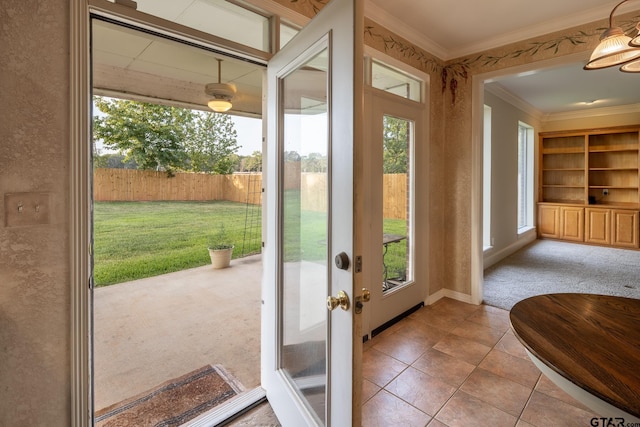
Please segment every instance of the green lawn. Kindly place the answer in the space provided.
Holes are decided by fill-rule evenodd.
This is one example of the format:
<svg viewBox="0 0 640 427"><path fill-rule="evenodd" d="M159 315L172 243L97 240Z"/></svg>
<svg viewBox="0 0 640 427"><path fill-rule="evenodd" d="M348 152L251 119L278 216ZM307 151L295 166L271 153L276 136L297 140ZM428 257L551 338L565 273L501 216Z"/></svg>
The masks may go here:
<svg viewBox="0 0 640 427"><path fill-rule="evenodd" d="M406 275L406 264L407 240L400 241L389 245L385 260L388 270L388 278L404 278ZM406 221L394 219L384 219L383 224L384 233L403 235L407 236L407 230Z"/></svg>
<svg viewBox="0 0 640 427"><path fill-rule="evenodd" d="M222 223L230 240L235 245L234 258L242 255L245 230L245 217L253 218L254 227L244 246L244 253L259 252L261 243L261 210L259 206L250 206L249 215L245 204L225 201L213 202L94 202L94 278L96 286L103 286L200 266L210 263L207 247Z"/></svg>
<svg viewBox="0 0 640 427"><path fill-rule="evenodd" d="M223 223L230 241L235 245L233 258L249 253L259 253L261 243L261 207L251 205L248 214L246 204L224 201L209 202L94 202L94 278L96 286L103 286L210 264L207 247ZM302 259L314 261L326 257L326 214L305 211L295 214L295 208L299 202L295 197L289 197L291 210L287 209L287 223L293 226L293 235L285 238L285 256L288 261ZM391 278L404 274L406 244L390 245L386 259ZM384 220L385 233L407 234L405 222L397 220ZM247 215L255 226L245 240L245 219ZM298 225L301 236L295 234Z"/></svg>

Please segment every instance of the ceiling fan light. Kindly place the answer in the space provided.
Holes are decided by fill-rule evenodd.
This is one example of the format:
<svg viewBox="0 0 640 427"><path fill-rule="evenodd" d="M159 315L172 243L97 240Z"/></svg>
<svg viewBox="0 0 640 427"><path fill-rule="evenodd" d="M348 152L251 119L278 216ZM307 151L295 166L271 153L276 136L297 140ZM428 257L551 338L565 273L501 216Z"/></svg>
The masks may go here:
<svg viewBox="0 0 640 427"><path fill-rule="evenodd" d="M628 46L632 38L625 35L623 31L618 27L613 27L606 30L601 37L600 42L593 52L588 63L584 67L585 70L589 70L605 68L617 65L640 58L640 49Z"/></svg>
<svg viewBox="0 0 640 427"><path fill-rule="evenodd" d="M208 95L214 97L206 103L213 111L221 113L229 110L233 107L231 102L236 92L236 86L231 83L221 83L221 67L222 59L217 59L218 65L218 83L210 83L205 85L205 93Z"/></svg>
<svg viewBox="0 0 640 427"><path fill-rule="evenodd" d="M236 88L234 84L220 83L210 83L205 86L205 93L213 98L207 104L214 112L225 112L231 109L232 105L231 101L236 92Z"/></svg>
<svg viewBox="0 0 640 427"><path fill-rule="evenodd" d="M207 105L214 111L217 112L225 112L231 109L232 108L232 104L229 100L225 99L218 99L214 98L214 99L209 100Z"/></svg>

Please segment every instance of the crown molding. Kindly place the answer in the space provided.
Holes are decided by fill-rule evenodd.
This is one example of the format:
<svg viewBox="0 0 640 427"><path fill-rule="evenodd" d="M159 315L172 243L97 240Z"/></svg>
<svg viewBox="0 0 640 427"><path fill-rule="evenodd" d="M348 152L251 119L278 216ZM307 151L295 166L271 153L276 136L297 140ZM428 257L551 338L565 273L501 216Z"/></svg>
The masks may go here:
<svg viewBox="0 0 640 427"><path fill-rule="evenodd" d="M409 26L398 18L374 4L369 0L365 1L365 16L383 26L442 60L446 61L503 46L516 42L528 39L597 21L607 19L613 7L609 4L578 12L568 16L558 17L541 23L521 28L516 31L505 33L498 36L473 43L458 49L447 49L429 38L423 35L421 30ZM629 8L625 9L623 5L616 16L622 15L638 9Z"/></svg>
<svg viewBox="0 0 640 427"><path fill-rule="evenodd" d="M472 44L449 52L449 57L444 60L462 57L475 53L507 45L516 42L578 26L608 18L611 11L611 5L605 5L579 12L568 16L558 17L544 22L529 26Z"/></svg>
<svg viewBox="0 0 640 427"><path fill-rule="evenodd" d="M618 106L584 109L566 112L552 113L544 114L542 120L546 122L550 121L554 121L578 119L593 117L599 117L615 115L640 113L640 103L635 104L630 104Z"/></svg>
<svg viewBox="0 0 640 427"><path fill-rule="evenodd" d="M448 56L446 49L425 36L422 36L420 31L406 25L407 24L371 2L370 0L365 0L365 17L370 19L383 26L389 30L402 37L440 59L442 59Z"/></svg>
<svg viewBox="0 0 640 427"><path fill-rule="evenodd" d="M485 90L490 93L537 119L544 122L555 121L569 120L627 114L640 113L640 103L617 106L584 109L554 113L543 113L527 102L513 94L497 83L489 85L485 85Z"/></svg>
<svg viewBox="0 0 640 427"><path fill-rule="evenodd" d="M521 98L511 93L498 83L485 84L485 90L517 108L538 120L543 120L544 114L533 106Z"/></svg>

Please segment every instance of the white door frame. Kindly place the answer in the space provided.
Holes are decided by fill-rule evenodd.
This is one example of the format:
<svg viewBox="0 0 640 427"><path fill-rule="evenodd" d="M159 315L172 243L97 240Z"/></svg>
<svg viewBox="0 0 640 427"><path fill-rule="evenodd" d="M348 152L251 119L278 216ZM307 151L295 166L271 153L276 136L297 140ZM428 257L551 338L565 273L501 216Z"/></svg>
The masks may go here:
<svg viewBox="0 0 640 427"><path fill-rule="evenodd" d="M188 40L204 47L214 47L220 51L266 63L272 54L256 50L159 18L147 15L130 8L103 0L69 0L70 17L69 104L70 154L69 160L70 228L69 232L70 286L70 342L71 395L70 420L72 427L88 427L92 425L93 413L91 352L92 324L90 278L91 274L92 230L91 202L92 198L91 141L91 92L90 21L92 13L108 16L184 40ZM278 8L277 14L286 14L291 21L301 23L307 20L286 8Z"/></svg>
<svg viewBox="0 0 640 427"><path fill-rule="evenodd" d="M354 95L362 94L363 2L359 0L330 2L270 63L274 77L268 79L274 82L291 68L289 64L323 38L329 38L329 62L348 65L347 70L331 68L329 82L331 147L336 148L344 141L346 151L336 149L337 156L333 156L330 149L330 172L335 187L329 188L330 230L328 253L330 271L329 290L333 296L344 289L353 305L346 311L339 309L330 312L329 321L332 325L327 344L328 363L327 402L329 409L326 423L330 425L360 425L361 357L360 315L354 315L353 306L362 278L354 269L354 261L364 243L352 229L352 218L357 218L365 212L357 195L361 171L362 99L354 99ZM312 425L316 422L306 410L304 403L279 370L276 340L269 338L263 348L262 380L272 406L284 425ZM265 272L263 282L263 329L270 328L262 337L277 337L279 326L277 322L279 262L278 234L280 217L268 219L265 250ZM279 101L273 88L268 88L269 118L268 148L266 155L267 169L273 172L266 177L266 215L278 214L280 202L278 168L279 117L274 112L278 109ZM346 272L334 266L333 257L340 251L347 252L352 265ZM336 42L347 38L348 32L353 32L354 48ZM353 86L340 84L349 79L353 81ZM339 218L336 212L347 212L344 218ZM341 111L346 112L343 119L335 113ZM351 6L355 19L351 18ZM353 141L353 150L348 149Z"/></svg>

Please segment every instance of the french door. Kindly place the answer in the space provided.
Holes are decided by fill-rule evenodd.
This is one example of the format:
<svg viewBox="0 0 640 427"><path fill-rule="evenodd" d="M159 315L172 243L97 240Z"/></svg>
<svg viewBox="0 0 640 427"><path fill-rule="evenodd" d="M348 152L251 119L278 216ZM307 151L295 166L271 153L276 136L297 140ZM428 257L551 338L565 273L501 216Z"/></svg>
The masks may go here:
<svg viewBox="0 0 640 427"><path fill-rule="evenodd" d="M359 421L359 399L354 399L354 390L359 390L360 333L353 301L361 294L354 292L358 277L356 259L360 242L354 232L353 224L359 211L353 195L358 184L356 160L361 125L362 85L362 5L360 0L333 0L282 50L269 61L267 75L268 134L266 154L266 230L264 251L262 381L270 403L284 426L321 425L346 426Z"/></svg>
<svg viewBox="0 0 640 427"><path fill-rule="evenodd" d="M366 192L371 213L368 226L372 234L377 236L377 242L365 251L366 258L372 261L366 274L369 279L371 300L367 312L364 332L375 334L389 325L396 317L421 304L425 298L426 267L415 260L426 258L426 238L424 234L424 227L420 228L416 223L416 212L424 213L426 196L416 197L416 182L425 180L424 155L418 155L424 151L422 141L424 137L424 106L417 102L404 99L392 94L373 89L366 94L365 115L368 124L365 138L369 144L366 154L366 173L368 185Z"/></svg>

